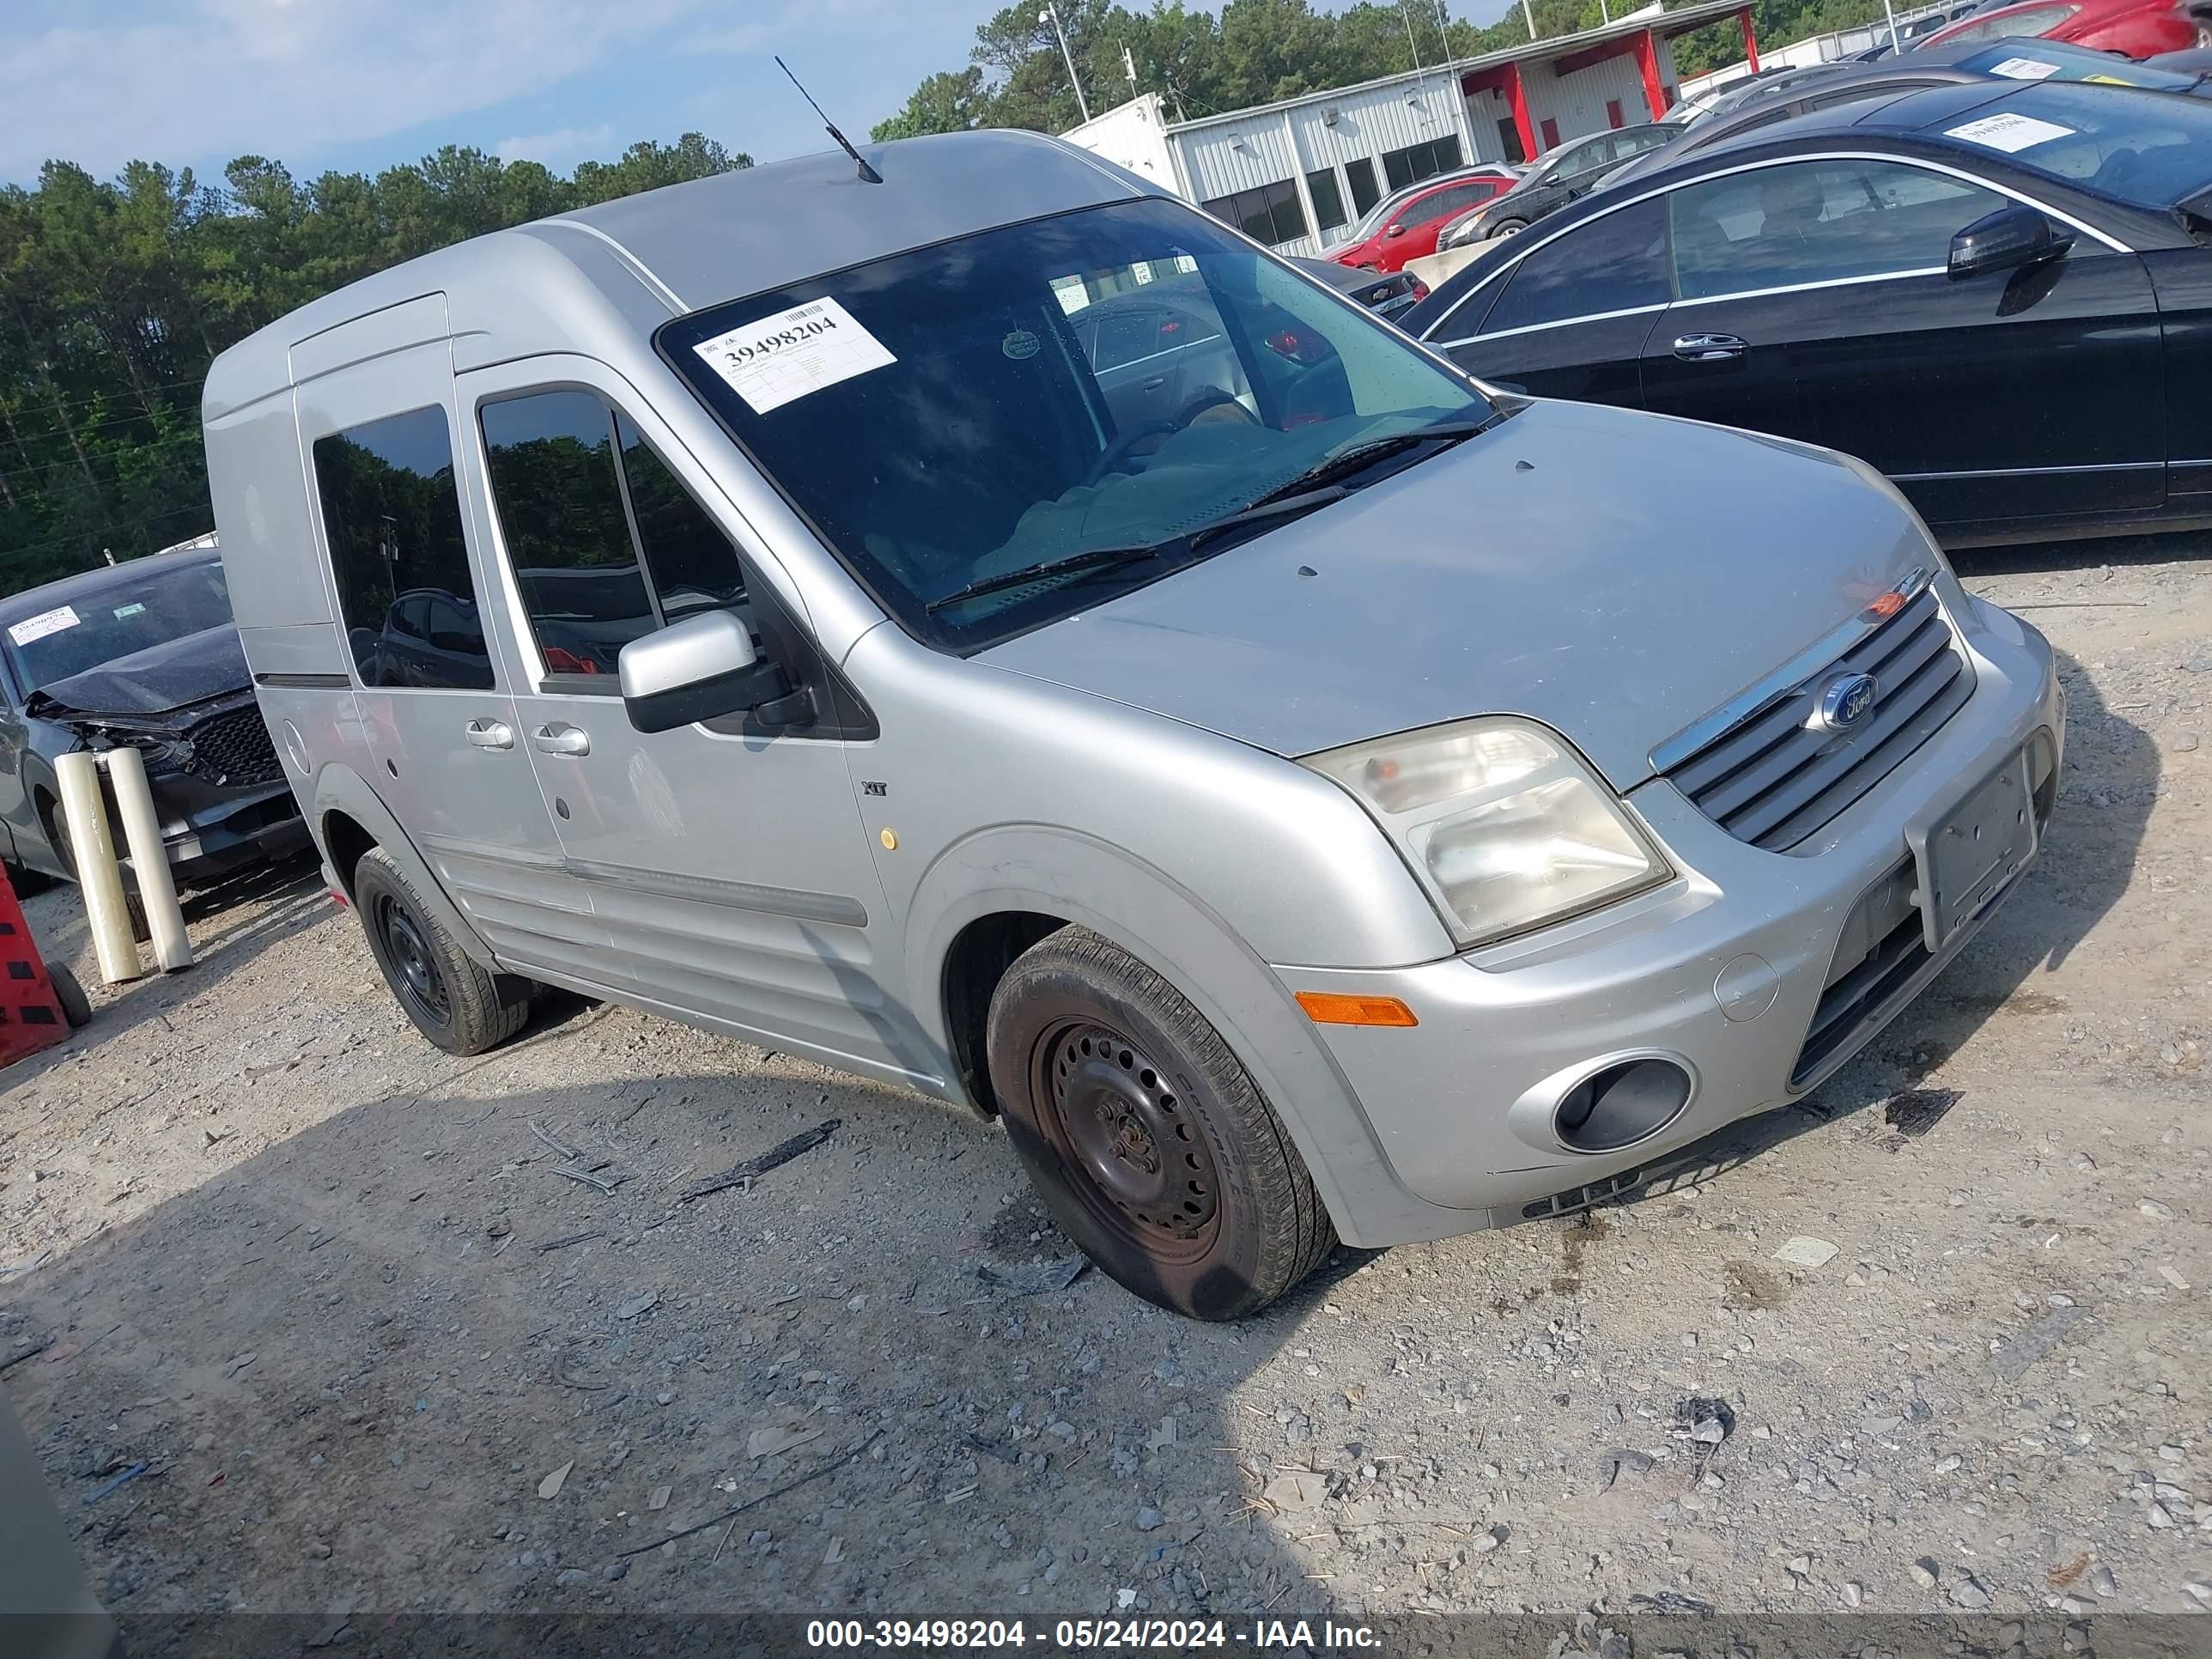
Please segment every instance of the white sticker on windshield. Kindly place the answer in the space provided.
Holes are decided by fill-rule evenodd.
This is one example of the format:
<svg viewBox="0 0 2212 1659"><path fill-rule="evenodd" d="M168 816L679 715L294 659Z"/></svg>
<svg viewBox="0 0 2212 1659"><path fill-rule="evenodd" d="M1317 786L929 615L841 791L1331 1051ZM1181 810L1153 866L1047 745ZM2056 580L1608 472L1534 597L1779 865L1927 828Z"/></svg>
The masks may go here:
<svg viewBox="0 0 2212 1659"><path fill-rule="evenodd" d="M865 373L896 362L894 356L833 298L823 298L699 343L694 349L757 413L765 414L786 404Z"/></svg>
<svg viewBox="0 0 2212 1659"><path fill-rule="evenodd" d="M2056 64L2027 58L2014 57L2002 60L1990 67L1988 72L1997 76L2031 81L2042 80L2057 73L2061 66Z"/></svg>
<svg viewBox="0 0 2212 1659"><path fill-rule="evenodd" d="M10 626L9 631L10 638L16 646L27 646L40 639L79 625L81 619L71 606L63 605L38 614Z"/></svg>
<svg viewBox="0 0 2212 1659"><path fill-rule="evenodd" d="M146 607L143 602L134 602L113 609L113 615L116 619L122 620L144 612Z"/></svg>
<svg viewBox="0 0 2212 1659"><path fill-rule="evenodd" d="M2057 138L2075 136L2075 129L2017 113L2003 113L1983 118L1948 131L1948 136L2011 155Z"/></svg>

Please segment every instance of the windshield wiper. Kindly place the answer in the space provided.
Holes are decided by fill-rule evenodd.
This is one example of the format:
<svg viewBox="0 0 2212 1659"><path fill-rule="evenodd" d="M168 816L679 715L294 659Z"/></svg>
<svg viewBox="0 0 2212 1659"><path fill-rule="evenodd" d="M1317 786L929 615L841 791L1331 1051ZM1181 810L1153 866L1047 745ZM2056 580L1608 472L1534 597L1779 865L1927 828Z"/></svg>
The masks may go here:
<svg viewBox="0 0 2212 1659"><path fill-rule="evenodd" d="M1168 543L1089 549L981 578L927 603L924 609L931 614L972 599L1023 586L1056 575L1103 568L1158 556Z"/></svg>
<svg viewBox="0 0 2212 1659"><path fill-rule="evenodd" d="M1279 496L1249 505L1184 532L1154 542L1092 548L980 579L926 604L923 609L932 613L969 599L1064 574L1098 570L1194 550L1200 542L1248 525L1306 513L1342 498L1349 493L1342 485L1332 485L1289 496Z"/></svg>
<svg viewBox="0 0 2212 1659"><path fill-rule="evenodd" d="M1247 511L1295 498L1339 478L1363 470L1394 454L1430 441L1458 442L1486 430L1511 411L1499 410L1480 420L1445 422L1362 441L1328 457L1300 474L1249 503Z"/></svg>

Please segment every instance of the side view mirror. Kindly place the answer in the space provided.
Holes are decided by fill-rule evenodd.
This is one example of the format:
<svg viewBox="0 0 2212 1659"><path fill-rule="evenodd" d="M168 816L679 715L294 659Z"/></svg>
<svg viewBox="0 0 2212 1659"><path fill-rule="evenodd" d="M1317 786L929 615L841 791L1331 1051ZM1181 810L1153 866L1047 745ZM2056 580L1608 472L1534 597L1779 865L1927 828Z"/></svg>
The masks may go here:
<svg viewBox="0 0 2212 1659"><path fill-rule="evenodd" d="M789 706L807 701L805 691L793 693L785 675L775 663L762 659L745 621L729 611L714 611L678 623L623 645L617 658L618 682L632 727L649 733L749 711L757 711L769 724L799 724L810 710Z"/></svg>
<svg viewBox="0 0 2212 1659"><path fill-rule="evenodd" d="M1392 224L1386 228L1385 233L1386 237L1395 238L1406 234L1406 227L1401 224Z"/></svg>
<svg viewBox="0 0 2212 1659"><path fill-rule="evenodd" d="M2061 257L2071 247L2075 235L2070 228L2057 224L2043 212L2024 204L2014 204L1991 213L1958 231L1950 242L1948 262L1948 275L1954 280L1990 271L2022 269Z"/></svg>

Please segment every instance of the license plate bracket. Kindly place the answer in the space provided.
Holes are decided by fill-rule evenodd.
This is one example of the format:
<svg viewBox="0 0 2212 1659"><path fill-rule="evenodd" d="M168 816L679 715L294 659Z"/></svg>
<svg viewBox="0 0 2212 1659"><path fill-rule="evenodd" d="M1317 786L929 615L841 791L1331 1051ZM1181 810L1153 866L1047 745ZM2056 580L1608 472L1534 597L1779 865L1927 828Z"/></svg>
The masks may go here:
<svg viewBox="0 0 2212 1659"><path fill-rule="evenodd" d="M1917 901L1922 913L1925 943L1932 954L1943 950L2033 857L2039 840L2025 748L2014 754L1939 820L1911 837L1918 872Z"/></svg>

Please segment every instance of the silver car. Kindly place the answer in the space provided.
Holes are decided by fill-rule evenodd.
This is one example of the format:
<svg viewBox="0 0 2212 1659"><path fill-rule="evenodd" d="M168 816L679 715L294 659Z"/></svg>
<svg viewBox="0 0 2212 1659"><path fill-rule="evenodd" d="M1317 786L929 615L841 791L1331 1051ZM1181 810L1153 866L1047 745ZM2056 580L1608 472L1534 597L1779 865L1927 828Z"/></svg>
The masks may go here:
<svg viewBox="0 0 2212 1659"><path fill-rule="evenodd" d="M1292 1288L1339 1241L1377 1247L1569 1212L1631 1187L1689 1141L1810 1090L1910 1001L1978 930L2035 854L2060 764L2063 717L2050 650L2033 629L1963 592L1911 509L1868 467L1826 451L1703 425L1498 394L1236 233L1090 155L1034 134L979 131L870 149L877 184L832 154L677 186L460 245L319 299L223 355L205 389L206 445L224 556L259 696L337 890L355 906L392 992L430 1042L473 1054L514 1035L538 984L571 988L884 1080L996 1117L1067 1232L1137 1293L1210 1319L1249 1315ZM1139 406L1102 358L1098 320L1139 314L1175 395Z"/></svg>

